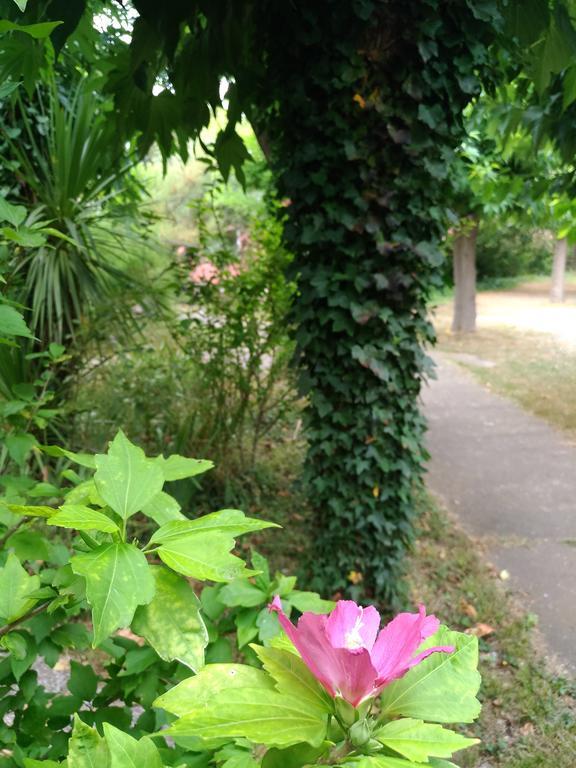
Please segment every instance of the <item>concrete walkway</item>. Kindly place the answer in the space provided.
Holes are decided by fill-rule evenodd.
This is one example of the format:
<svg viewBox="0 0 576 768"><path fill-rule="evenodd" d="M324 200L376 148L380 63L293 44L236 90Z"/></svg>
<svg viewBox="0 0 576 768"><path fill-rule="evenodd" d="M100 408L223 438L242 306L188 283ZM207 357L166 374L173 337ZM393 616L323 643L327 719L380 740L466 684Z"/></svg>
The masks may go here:
<svg viewBox="0 0 576 768"><path fill-rule="evenodd" d="M550 651L570 674L576 674L576 447L543 421L525 412L511 402L488 391L448 358L438 355L438 380L430 383L423 393L425 412L429 421L428 448L432 456L429 466L429 485L451 511L455 512L468 532L484 541L489 559L499 568L510 572L510 584L525 600L525 608L539 616L539 629Z"/></svg>

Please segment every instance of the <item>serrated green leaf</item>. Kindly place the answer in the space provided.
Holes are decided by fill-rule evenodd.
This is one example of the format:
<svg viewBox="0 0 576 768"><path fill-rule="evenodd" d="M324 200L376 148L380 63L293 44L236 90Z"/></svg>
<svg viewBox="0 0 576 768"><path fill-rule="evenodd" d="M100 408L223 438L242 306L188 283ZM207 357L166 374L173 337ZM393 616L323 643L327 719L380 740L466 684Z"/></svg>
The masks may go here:
<svg viewBox="0 0 576 768"><path fill-rule="evenodd" d="M150 541L150 546L158 545L157 552L163 562L174 570L187 576L201 580L230 581L237 578L251 576L254 572L248 569L243 561L230 553L235 544L234 536L251 531L263 529L275 525L264 521L248 518L240 510L223 510L191 521L172 521L167 523L154 533Z"/></svg>
<svg viewBox="0 0 576 768"><path fill-rule="evenodd" d="M58 446L41 445L40 447L43 452L53 457L64 457L82 466L92 469L96 469L95 456L91 454L81 453L75 453L62 448Z"/></svg>
<svg viewBox="0 0 576 768"><path fill-rule="evenodd" d="M294 654L284 650L253 645L253 648L267 673L274 679L277 690L281 693L298 701L305 703L307 707L320 713L330 713L334 709L332 700L301 659Z"/></svg>
<svg viewBox="0 0 576 768"><path fill-rule="evenodd" d="M321 614L329 613L334 609L335 605L334 601L323 599L317 593L304 591L294 590L289 594L288 599L291 605L301 612L309 612Z"/></svg>
<svg viewBox="0 0 576 768"><path fill-rule="evenodd" d="M38 575L30 576L22 566L15 554L11 552L8 556L6 563L0 570L0 617L7 623L12 623L23 616L36 605L37 601L29 596L40 588L40 579Z"/></svg>
<svg viewBox="0 0 576 768"><path fill-rule="evenodd" d="M57 513L57 509L48 506L40 505L26 505L6 504L5 506L14 514L24 516L50 518Z"/></svg>
<svg viewBox="0 0 576 768"><path fill-rule="evenodd" d="M170 521L187 519L184 514L180 511L180 505L173 497L163 491L161 491L148 502L142 509L143 514L155 521L160 526Z"/></svg>
<svg viewBox="0 0 576 768"><path fill-rule="evenodd" d="M149 737L144 737L138 741L126 733L105 722L103 726L105 738L111 755L111 768L164 768L157 748Z"/></svg>
<svg viewBox="0 0 576 768"><path fill-rule="evenodd" d="M102 512L80 505L68 504L59 508L58 512L50 518L49 525L56 526L78 530L94 530L111 533L119 532L119 528L117 524Z"/></svg>
<svg viewBox="0 0 576 768"><path fill-rule="evenodd" d="M163 660L168 661L178 660L195 671L201 668L204 662L204 650L208 642L208 634L200 613L200 602L189 585L185 580L163 567L157 566L151 568L155 579L156 589L154 597L150 603L137 609L132 624L132 631L145 638Z"/></svg>
<svg viewBox="0 0 576 768"><path fill-rule="evenodd" d="M449 630L445 627L441 627L438 632L423 643L420 650L436 645L445 646L453 645L456 650L452 653L435 653L410 670L404 677L389 684L384 690L382 696L382 715L411 717L439 723L472 722L480 713L480 704L476 697L480 684L480 676L477 670L478 660L478 638Z"/></svg>
<svg viewBox="0 0 576 768"><path fill-rule="evenodd" d="M234 580L222 588L219 593L219 600L225 605L229 607L234 607L238 606L245 607L253 607L261 605L266 601L266 594L257 587L246 580Z"/></svg>
<svg viewBox="0 0 576 768"><path fill-rule="evenodd" d="M68 768L111 768L110 759L110 754L105 739L100 736L96 730L87 725L75 713L73 732L69 743L68 760Z"/></svg>
<svg viewBox="0 0 576 768"><path fill-rule="evenodd" d="M353 768L422 768L422 764L413 762L400 758L378 755L371 755L348 759L343 765L344 767Z"/></svg>
<svg viewBox="0 0 576 768"><path fill-rule="evenodd" d="M162 490L164 476L159 465L146 457L143 451L128 440L121 430L113 440L106 455L96 455L95 460L97 470L94 477L97 490L106 503L125 520L140 510Z"/></svg>
<svg viewBox="0 0 576 768"><path fill-rule="evenodd" d="M165 733L172 736L194 736L208 740L219 738L244 738L268 746L285 747L304 742L318 747L325 739L327 726L327 715L321 715L316 709L312 709L298 701L274 691L269 690L233 687L217 693L201 707L197 707L173 723Z"/></svg>
<svg viewBox="0 0 576 768"><path fill-rule="evenodd" d="M478 743L478 739L471 739L436 724L425 723L421 720L407 718L391 721L375 731L373 737L384 745L408 759L417 762L427 762L430 757L444 758L452 756L454 752L465 749Z"/></svg>
<svg viewBox="0 0 576 768"><path fill-rule="evenodd" d="M111 544L105 544L90 552L77 555L71 559L71 566L74 573L85 578L87 599L92 611L94 634L93 646L97 646L118 628L130 626L137 606L149 603L154 598L155 582L144 554L133 545L119 542Z"/></svg>
<svg viewBox="0 0 576 768"><path fill-rule="evenodd" d="M262 762L262 768L303 768L303 766L315 765L318 759L327 753L331 745L328 742L317 747L312 747L306 744L301 744L285 749L281 749L273 748L267 751Z"/></svg>
<svg viewBox="0 0 576 768"><path fill-rule="evenodd" d="M166 693L159 697L154 703L154 707L160 707L177 716L181 717L206 705L220 691L247 688L274 691L274 681L263 671L254 667L240 664L219 663L208 665L202 668L198 674L185 680Z"/></svg>
<svg viewBox="0 0 576 768"><path fill-rule="evenodd" d="M174 481L184 479L198 475L210 470L214 467L214 462L207 460L201 460L189 458L175 454L165 458L161 456L156 457L152 460L161 468L166 481Z"/></svg>

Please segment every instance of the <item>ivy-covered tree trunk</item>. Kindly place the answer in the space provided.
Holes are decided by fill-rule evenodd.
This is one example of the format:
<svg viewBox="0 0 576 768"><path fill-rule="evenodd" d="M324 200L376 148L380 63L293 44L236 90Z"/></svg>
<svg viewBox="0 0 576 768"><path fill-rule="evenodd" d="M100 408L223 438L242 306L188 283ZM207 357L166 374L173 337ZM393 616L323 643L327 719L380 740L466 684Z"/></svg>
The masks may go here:
<svg viewBox="0 0 576 768"><path fill-rule="evenodd" d="M550 300L554 303L562 303L565 298L565 279L568 244L567 237L555 239L554 247L553 260L552 281L550 293Z"/></svg>
<svg viewBox="0 0 576 768"><path fill-rule="evenodd" d="M262 43L267 52L267 82L262 104L264 112L271 93L276 96L275 108L252 117L271 152L280 194L287 199L286 242L295 255L294 269L299 289L293 312L302 387L309 397L306 420L309 445L306 468L310 500L315 512L315 527L311 534L313 585L323 590L357 595L361 591L390 603L396 598L405 554L412 540L415 511L413 493L422 471L424 422L418 406L421 383L428 366L423 346L434 338L426 313L430 289L438 283L442 255L437 243L445 229L443 201L451 152L462 136L461 110L479 87L475 74L487 61L485 38L491 34L488 11L475 10L473 1L417 0L408 1L332 0L323 4L288 3L273 17L274 35L280 30L290 46Z"/></svg>
<svg viewBox="0 0 576 768"><path fill-rule="evenodd" d="M465 228L455 237L453 247L454 302L452 326L452 331L458 333L467 333L476 331L476 243L479 225L475 222Z"/></svg>

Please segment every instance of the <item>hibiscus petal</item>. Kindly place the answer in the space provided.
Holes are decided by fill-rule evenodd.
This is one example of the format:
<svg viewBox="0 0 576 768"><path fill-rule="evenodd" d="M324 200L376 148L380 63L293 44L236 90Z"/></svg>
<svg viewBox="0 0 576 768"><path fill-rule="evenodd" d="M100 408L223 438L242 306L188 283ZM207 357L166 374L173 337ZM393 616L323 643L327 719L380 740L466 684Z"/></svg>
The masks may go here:
<svg viewBox="0 0 576 768"><path fill-rule="evenodd" d="M402 613L397 616L381 630L371 652L372 662L378 672L379 682L394 679L408 669L413 656L423 640L435 633L439 625L438 619L433 616L426 616L424 606L419 606L419 614L411 613Z"/></svg>
<svg viewBox="0 0 576 768"><path fill-rule="evenodd" d="M326 631L327 617L305 612L298 621L298 625L294 626L282 611L280 599L276 598L269 609L276 611L282 626L312 673L332 696L340 695L355 706L374 691L377 674L371 661L369 652L365 649L350 651L346 649L333 647Z"/></svg>
<svg viewBox="0 0 576 768"><path fill-rule="evenodd" d="M327 620L326 631L329 641L333 647L351 650L366 648L370 650L374 645L380 624L380 616L377 610L372 606L363 608L352 601L339 601Z"/></svg>

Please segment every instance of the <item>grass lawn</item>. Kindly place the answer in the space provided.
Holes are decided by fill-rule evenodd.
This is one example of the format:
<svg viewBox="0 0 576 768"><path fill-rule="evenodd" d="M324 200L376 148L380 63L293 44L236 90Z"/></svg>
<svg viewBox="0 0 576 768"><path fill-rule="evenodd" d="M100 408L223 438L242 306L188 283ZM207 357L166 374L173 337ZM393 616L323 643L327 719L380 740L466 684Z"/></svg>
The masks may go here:
<svg viewBox="0 0 576 768"><path fill-rule="evenodd" d="M438 347L441 352L472 355L495 364L493 367L483 367L455 358L457 362L467 368L487 387L515 401L524 408L568 433L572 439L576 439L576 350L560 344L547 334L534 333L507 328L482 329L475 334L455 335L440 331Z"/></svg>
<svg viewBox="0 0 576 768"><path fill-rule="evenodd" d="M523 611L492 568L485 563L478 548L428 495L422 494L419 503L421 510L420 536L408 566L411 610L420 602L453 629L476 632L493 630L480 639L480 668L483 680L481 694L483 708L480 720L466 727L466 733L481 739L482 744L463 754L456 762L463 768L573 768L576 764L576 685L547 669L538 647L534 616ZM299 446L292 445L289 465L295 468L292 476L274 472L276 480L249 511L284 524L284 530L265 531L253 543L277 565L289 572L297 572L309 532L310 514L300 493L294 489L293 480L297 476Z"/></svg>

